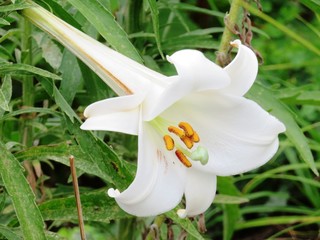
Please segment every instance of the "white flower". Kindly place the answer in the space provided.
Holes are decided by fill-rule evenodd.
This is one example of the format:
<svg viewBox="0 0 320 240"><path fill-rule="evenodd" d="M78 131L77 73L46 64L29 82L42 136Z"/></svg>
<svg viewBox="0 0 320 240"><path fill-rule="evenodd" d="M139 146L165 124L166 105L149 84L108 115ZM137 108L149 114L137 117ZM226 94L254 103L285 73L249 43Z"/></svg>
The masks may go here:
<svg viewBox="0 0 320 240"><path fill-rule="evenodd" d="M278 148L278 134L285 131L285 125L265 111L256 103L243 97L255 80L258 68L258 64L255 54L238 40L230 44L239 49L237 56L227 67L221 68L206 58L201 52L194 50L184 50L176 52L167 59L177 68L177 76L168 77L145 67L107 47L72 27L39 6L23 10L23 14L41 28L50 33L82 60L120 95L131 94L130 95L99 101L89 106L84 113L87 119L81 128L88 130L102 130L115 131L139 136L138 157L138 166L135 179L125 191L109 189L108 194L115 199L121 208L132 215L145 216L157 215L170 210L177 206L185 196L185 208L177 211L180 217L193 216L204 212L212 203L216 190L216 176L224 176L238 174L259 167L272 158Z"/></svg>
<svg viewBox="0 0 320 240"><path fill-rule="evenodd" d="M216 190L216 176L224 176L237 174L257 168L270 160L277 150L279 145L278 134L285 131L285 126L254 102L243 97L255 80L258 68L256 56L251 50L236 40L230 44L239 48L237 56L227 67L221 68L206 58L201 52L194 50L183 50L175 53L167 59L175 65L178 75L173 77L151 78L148 90L128 96L113 98L97 102L87 107L84 114L88 118L81 128L88 130L106 130L138 135L138 167L135 179L127 189L120 193L120 190L109 189L108 194L115 199L121 208L131 214L138 216L146 216L157 215L170 210L177 206L184 195L186 208L178 210L179 217L193 216L204 212L212 204Z"/></svg>

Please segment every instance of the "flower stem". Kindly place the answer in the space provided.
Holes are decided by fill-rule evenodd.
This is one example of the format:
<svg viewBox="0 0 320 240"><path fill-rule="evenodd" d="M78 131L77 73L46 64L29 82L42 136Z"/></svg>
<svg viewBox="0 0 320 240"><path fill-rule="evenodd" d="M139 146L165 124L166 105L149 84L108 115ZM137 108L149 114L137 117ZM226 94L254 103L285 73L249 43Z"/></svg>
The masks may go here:
<svg viewBox="0 0 320 240"><path fill-rule="evenodd" d="M86 238L84 227L84 223L82 211L80 195L78 182L74 160L74 156L70 156L69 159L72 178L74 190L76 202L78 217L80 232L81 240L85 240Z"/></svg>
<svg viewBox="0 0 320 240"><path fill-rule="evenodd" d="M228 55L230 47L230 41L231 41L234 34L232 30L234 29L239 20L241 5L242 0L232 0L229 14L225 17L225 21L226 25L223 33L220 46L218 52L217 62L220 66L224 66L228 64L230 60L229 61L230 57Z"/></svg>
<svg viewBox="0 0 320 240"><path fill-rule="evenodd" d="M151 225L150 230L148 233L148 234L145 239L147 240L160 239L159 234L159 230L160 228L164 222L166 218L165 215L160 215L156 217L153 224Z"/></svg>
<svg viewBox="0 0 320 240"><path fill-rule="evenodd" d="M31 29L32 31L31 25L26 19L22 18L21 21L21 34L22 32L21 39L21 62L25 64L32 65L32 52ZM32 107L34 104L34 91L33 76L22 76L22 108ZM22 144L26 147L31 147L33 143L33 131L32 127L30 123L32 121L33 115L31 114L25 114L22 119L21 130L20 129L22 138L21 140ZM24 161L23 164L27 172L27 179L34 192L36 188L36 178L31 161Z"/></svg>
<svg viewBox="0 0 320 240"><path fill-rule="evenodd" d="M22 56L21 61L25 64L32 65L32 55L31 28L31 24L26 20L22 19L22 23L21 27L22 29L21 44ZM32 107L34 104L34 89L33 80L32 76L23 76L22 81L22 103L23 107ZM22 126L23 126L22 132L24 133L20 136L23 136L22 143L28 147L32 146L32 129L29 125L28 122L31 116L25 116Z"/></svg>
<svg viewBox="0 0 320 240"><path fill-rule="evenodd" d="M31 24L26 19L22 19L22 36L21 40L22 58L22 62L29 65L32 65L32 53L31 28ZM22 101L24 106L33 106L34 102L34 94L33 78L29 76L25 76L24 78L23 76L23 90Z"/></svg>

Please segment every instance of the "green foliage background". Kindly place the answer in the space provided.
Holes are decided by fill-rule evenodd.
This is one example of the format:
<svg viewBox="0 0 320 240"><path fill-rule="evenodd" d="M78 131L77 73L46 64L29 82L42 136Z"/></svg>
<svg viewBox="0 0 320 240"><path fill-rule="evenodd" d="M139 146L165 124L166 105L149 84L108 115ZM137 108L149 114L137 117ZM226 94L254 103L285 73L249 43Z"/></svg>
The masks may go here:
<svg viewBox="0 0 320 240"><path fill-rule="evenodd" d="M256 83L247 95L286 124L287 131L281 138L280 150L269 163L259 169L239 176L219 178L218 193L214 203L205 215L207 232L199 232L198 224L201 219L179 219L173 210L159 218L135 218L126 214L105 193L106 189L112 186L123 189L132 181L135 171L137 141L135 137L107 132L86 132L79 129L84 108L91 103L115 95L92 71L61 45L45 33L35 27L20 14L20 10L31 5L26 0L0 1L0 170L0 239L79 239L75 202L69 176L69 156L74 155L79 176L82 205L88 239L154 239L154 233L150 227L155 222L159 227L159 239L166 239L168 234L187 239L250 239L274 239L280 237L296 237L300 239L315 239L319 238L320 208L320 182L316 175L319 168L320 138L320 71L320 0L260 1L262 13L254 2L241 3L251 14L253 37L251 46L264 58ZM180 1L176 0L46 0L37 2L65 21L118 51L162 73L173 75L175 70L163 57L183 48L195 48L201 50L214 61L224 28L224 18L230 7L229 1L199 0ZM239 15L239 31L243 15Z"/></svg>

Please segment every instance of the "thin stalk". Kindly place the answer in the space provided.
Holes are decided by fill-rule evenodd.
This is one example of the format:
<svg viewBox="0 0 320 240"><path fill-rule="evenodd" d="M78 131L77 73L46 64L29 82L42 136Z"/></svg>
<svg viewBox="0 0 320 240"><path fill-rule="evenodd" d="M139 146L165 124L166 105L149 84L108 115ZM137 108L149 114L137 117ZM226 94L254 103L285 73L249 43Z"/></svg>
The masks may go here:
<svg viewBox="0 0 320 240"><path fill-rule="evenodd" d="M22 24L22 34L21 41L22 59L22 63L28 64L31 65L32 63L32 51L31 30L31 23L23 18L21 18ZM24 78L23 76L23 93L22 97L23 105L26 106L33 106L34 102L34 94L33 78L29 76L25 76Z"/></svg>
<svg viewBox="0 0 320 240"><path fill-rule="evenodd" d="M21 48L22 54L21 61L25 64L32 65L32 47L31 34L32 30L30 22L23 18L21 18L21 26L22 30L21 41ZM34 104L34 93L33 76L22 76L22 104L23 108L32 107ZM32 128L29 124L33 116L29 114L25 114L22 119L21 130L21 134L22 138L21 141L23 145L27 147L31 147L33 143L33 133ZM36 185L36 178L33 169L33 167L30 161L24 161L24 166L27 171L27 179L30 184L31 188L35 191Z"/></svg>
<svg viewBox="0 0 320 240"><path fill-rule="evenodd" d="M225 18L225 20L226 26L225 26L220 45L218 52L217 63L222 66L226 65L228 62L229 57L228 57L230 46L230 41L231 41L234 34L232 31L238 22L239 20L241 8L241 1L243 0L232 0L230 8L230 11Z"/></svg>
<svg viewBox="0 0 320 240"><path fill-rule="evenodd" d="M153 224L150 227L150 232L149 230L148 234L145 239L148 240L160 239L159 232L159 230L164 222L166 218L165 215L160 215L156 217Z"/></svg>
<svg viewBox="0 0 320 240"><path fill-rule="evenodd" d="M22 63L29 64L27 65L32 65L32 44L30 36L31 36L31 24L23 18L21 18L22 26L21 24L22 30L21 42L22 58ZM34 104L34 89L33 80L32 76L24 76L22 79L22 104L24 108L28 107L32 107ZM28 123L30 116L25 115L24 119L23 120L23 135L22 142L24 145L29 147L32 146L32 128L28 127Z"/></svg>
<svg viewBox="0 0 320 240"><path fill-rule="evenodd" d="M73 182L74 191L76 200L76 204L77 208L78 217L80 232L81 240L85 240L86 238L84 227L84 223L82 211L80 195L79 187L78 182L75 165L74 162L74 157L72 156L69 157L71 173Z"/></svg>

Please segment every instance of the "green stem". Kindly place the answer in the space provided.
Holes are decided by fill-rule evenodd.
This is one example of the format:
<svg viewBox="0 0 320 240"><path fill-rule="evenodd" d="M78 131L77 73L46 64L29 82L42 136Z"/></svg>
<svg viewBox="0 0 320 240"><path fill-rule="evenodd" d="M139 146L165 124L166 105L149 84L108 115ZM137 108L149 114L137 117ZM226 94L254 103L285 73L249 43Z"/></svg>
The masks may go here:
<svg viewBox="0 0 320 240"><path fill-rule="evenodd" d="M21 27L22 31L21 40L21 49L22 53L21 60L24 64L32 65L32 56L31 25L25 18L21 18ZM33 76L22 76L22 106L25 108L34 106L34 91ZM22 144L26 147L31 147L33 144L33 130L30 123L32 121L33 115L29 114L25 114L22 120L21 129L21 134L22 138L21 140ZM32 189L35 190L36 182L36 178L33 169L32 163L29 161L24 161L23 164L27 172L27 178Z"/></svg>
<svg viewBox="0 0 320 240"><path fill-rule="evenodd" d="M155 228L157 228L159 230L161 226L164 222L166 218L165 215L160 215L156 217L153 224L152 224L154 227L150 229L149 233L148 234L145 239L148 240L159 239L156 237L158 237L155 231L156 231Z"/></svg>
<svg viewBox="0 0 320 240"><path fill-rule="evenodd" d="M235 25L238 23L240 14L242 0L232 0L230 8L230 13L226 16L227 18L227 26L225 26L221 41L221 43L218 52L217 63L222 66L226 65L228 62L229 57L228 56L229 51L230 47L230 41L231 41L234 34L230 29L234 29Z"/></svg>
<svg viewBox="0 0 320 240"><path fill-rule="evenodd" d="M22 63L32 65L32 55L31 28L31 24L25 19L21 17L21 22L22 34L21 39ZM32 107L34 104L34 89L33 80L32 76L24 76L22 79L22 103L23 107ZM25 116L25 119L23 119L22 130L22 142L24 145L29 147L32 146L32 128L28 126L28 121L31 116Z"/></svg>
<svg viewBox="0 0 320 240"><path fill-rule="evenodd" d="M31 51L32 51L31 30L31 26L30 22L23 18L21 19L22 23L22 34L21 41L22 59L22 63L32 65L32 55ZM23 105L26 106L33 106L34 104L34 91L33 78L29 76L25 76L23 79L23 93L22 97Z"/></svg>

